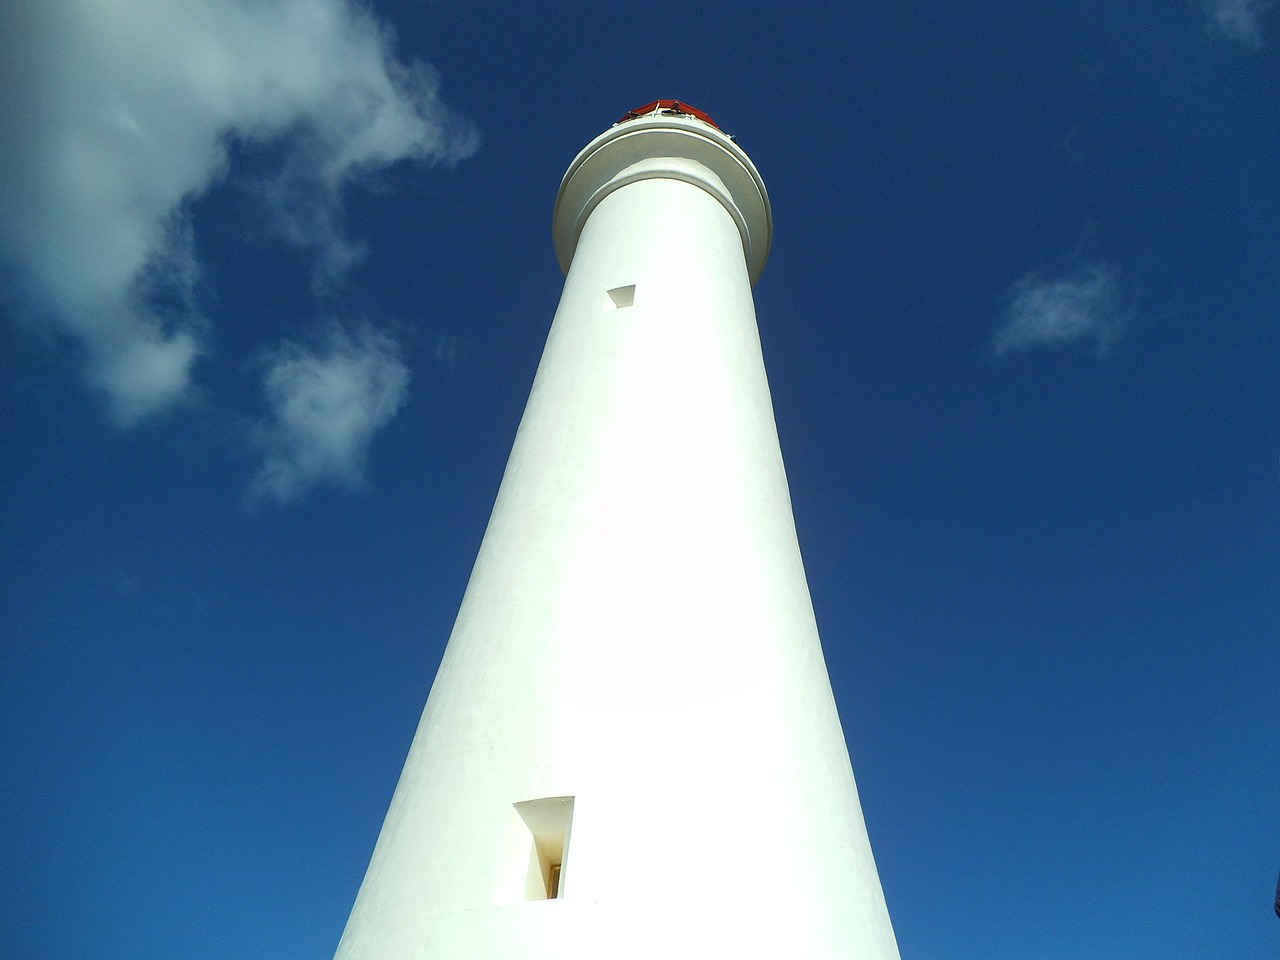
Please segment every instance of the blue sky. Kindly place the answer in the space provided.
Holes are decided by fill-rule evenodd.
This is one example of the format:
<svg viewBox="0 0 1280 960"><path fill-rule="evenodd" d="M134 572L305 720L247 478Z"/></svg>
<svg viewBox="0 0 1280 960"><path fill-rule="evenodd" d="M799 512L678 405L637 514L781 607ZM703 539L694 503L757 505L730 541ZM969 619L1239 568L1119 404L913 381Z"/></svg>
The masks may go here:
<svg viewBox="0 0 1280 960"><path fill-rule="evenodd" d="M755 295L812 594L888 903L904 958L1276 957L1280 927L1270 905L1280 861L1280 673L1276 582L1280 277L1280 9L1260 0L1015 3L535 5L284 0L242 5L200 0L20 0L5 13L0 184L2 635L5 955L16 959L330 956L359 884L470 569L560 289L549 223L558 180L577 150L631 106L675 96L705 109L752 154L772 194L774 251Z"/></svg>

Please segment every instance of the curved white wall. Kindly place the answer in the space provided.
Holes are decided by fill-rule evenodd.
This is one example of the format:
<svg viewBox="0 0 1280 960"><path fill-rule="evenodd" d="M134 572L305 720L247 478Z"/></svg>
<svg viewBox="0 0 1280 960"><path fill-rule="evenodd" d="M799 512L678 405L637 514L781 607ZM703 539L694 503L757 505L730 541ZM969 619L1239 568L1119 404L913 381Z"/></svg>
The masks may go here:
<svg viewBox="0 0 1280 960"><path fill-rule="evenodd" d="M341 960L649 957L892 958L898 955L872 856L812 614L756 329L742 226L714 191L685 178L650 176L611 190L590 211L578 236L560 304L458 619L337 955ZM573 797L560 898L529 902L532 830L540 817L568 816L566 800L516 810L522 801ZM618 308L608 292L632 285L634 303Z"/></svg>

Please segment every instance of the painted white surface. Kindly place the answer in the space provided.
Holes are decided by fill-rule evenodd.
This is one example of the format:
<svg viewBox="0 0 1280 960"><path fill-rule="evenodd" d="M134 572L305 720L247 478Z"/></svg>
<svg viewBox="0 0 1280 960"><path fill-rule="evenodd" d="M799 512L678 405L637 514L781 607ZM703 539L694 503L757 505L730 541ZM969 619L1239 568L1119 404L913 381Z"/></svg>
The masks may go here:
<svg viewBox="0 0 1280 960"><path fill-rule="evenodd" d="M624 155L606 162L580 162L618 127L594 141L570 170L557 207L556 246L571 259L563 294L465 598L337 956L342 960L650 957L891 958L898 957L824 664L796 538L755 321L747 258L767 256L770 214L761 183L755 208L732 215L733 181L760 184L751 163L725 136L695 120L653 118L627 122ZM513 805L524 801L573 797L559 898L529 901L533 828ZM681 146L680 123L717 148L659 163L643 155L648 141L663 159ZM643 173L585 203L627 170ZM630 307L609 293L634 285Z"/></svg>

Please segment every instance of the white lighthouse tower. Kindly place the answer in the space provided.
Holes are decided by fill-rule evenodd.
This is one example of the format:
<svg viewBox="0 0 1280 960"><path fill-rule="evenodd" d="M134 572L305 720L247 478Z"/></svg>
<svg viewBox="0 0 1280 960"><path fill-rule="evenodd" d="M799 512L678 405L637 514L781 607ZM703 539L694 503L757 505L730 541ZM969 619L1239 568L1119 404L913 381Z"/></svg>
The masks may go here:
<svg viewBox="0 0 1280 960"><path fill-rule="evenodd" d="M553 238L566 283L461 609L337 954L339 960L597 960L605 958L731 958L882 960L898 956L821 650L794 527L750 291L769 253L773 221L764 184L748 156L704 114L672 100L637 109L591 142L570 165L556 201Z"/></svg>

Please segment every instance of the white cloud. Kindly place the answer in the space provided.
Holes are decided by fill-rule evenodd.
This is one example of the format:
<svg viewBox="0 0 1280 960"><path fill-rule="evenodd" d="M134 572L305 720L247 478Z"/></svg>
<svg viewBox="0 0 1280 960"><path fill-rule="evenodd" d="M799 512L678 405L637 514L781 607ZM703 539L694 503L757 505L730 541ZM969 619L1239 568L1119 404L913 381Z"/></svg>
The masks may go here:
<svg viewBox="0 0 1280 960"><path fill-rule="evenodd" d="M1113 273L1105 264L1094 264L1072 275L1055 279L1047 279L1034 275L1024 276L1015 286L1013 299L1006 313L1005 322L995 335L993 346L998 355L1037 348L1055 348L1082 342L1092 342L1100 353L1104 352L1123 331L1128 319L1123 309L1121 291Z"/></svg>
<svg viewBox="0 0 1280 960"><path fill-rule="evenodd" d="M1204 6L1211 28L1230 39L1240 42L1252 47L1260 47L1262 42L1262 20L1265 13L1272 5L1271 0L1205 0Z"/></svg>
<svg viewBox="0 0 1280 960"><path fill-rule="evenodd" d="M434 359L438 365L450 374L464 364L469 356L472 348L472 339L468 336L462 336L442 334L437 337L434 352Z"/></svg>
<svg viewBox="0 0 1280 960"><path fill-rule="evenodd" d="M266 498L282 504L295 500L317 485L328 484L357 489L365 484L365 468L372 437L400 408L406 399L409 376L394 340L367 328L353 338L335 326L318 350L286 342L273 357L263 383L272 414L257 425L252 439L264 455L264 463L248 490L250 504Z"/></svg>
<svg viewBox="0 0 1280 960"><path fill-rule="evenodd" d="M395 61L387 31L351 0L129 0L9 0L5 31L0 32L0 129L0 257L16 268L32 311L78 343L85 358L87 381L105 395L110 415L122 427L170 409L189 395L193 366L203 350L203 322L194 308L193 287L199 276L189 230L190 202L228 172L231 143L278 144L281 162L261 187L284 237L315 249L321 272L335 274L359 255L360 247L342 234L341 193L353 179L399 160L453 161L473 151L476 137L442 106L429 67Z"/></svg>

